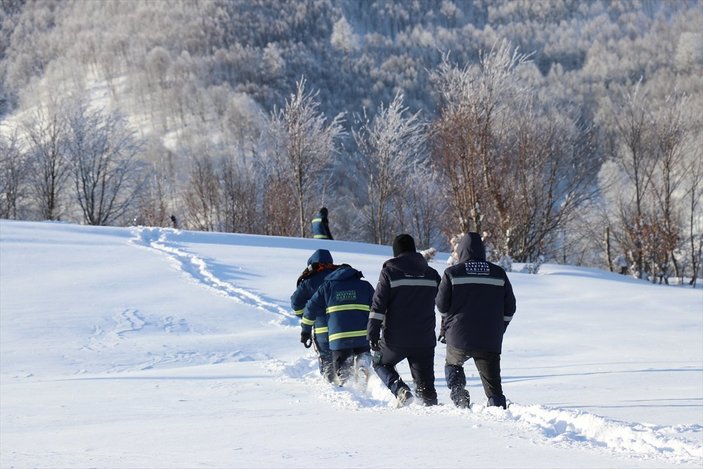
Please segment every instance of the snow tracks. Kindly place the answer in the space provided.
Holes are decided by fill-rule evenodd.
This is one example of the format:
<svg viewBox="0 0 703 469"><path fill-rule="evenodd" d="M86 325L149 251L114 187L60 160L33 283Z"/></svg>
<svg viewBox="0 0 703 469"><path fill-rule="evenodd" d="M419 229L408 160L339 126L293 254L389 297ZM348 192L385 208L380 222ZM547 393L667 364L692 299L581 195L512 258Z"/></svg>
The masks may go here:
<svg viewBox="0 0 703 469"><path fill-rule="evenodd" d="M175 267L189 276L198 283L234 300L239 303L254 307L265 312L273 314L275 318L272 322L285 326L298 326L298 320L292 313L270 300L253 292L236 286L219 278L216 274L216 270L213 266L213 261L189 252L177 241L180 231L171 229L153 228L134 228L135 237L131 240L133 244L153 249L167 256Z"/></svg>
<svg viewBox="0 0 703 469"><path fill-rule="evenodd" d="M514 431L538 444L543 444L604 451L623 457L662 461L662 465L683 464L699 464L703 462L702 425L663 426L625 422L602 417L582 411L512 403L507 410L473 403L470 409L459 409L453 406L444 390L438 389L441 406L425 407L415 403L404 409L395 409L395 399L375 375L371 377L365 389L354 383L343 388L338 388L328 384L319 375L315 358L300 358L295 363L271 362L269 371L281 375L283 380L301 381L314 388L317 395L337 406L356 411L412 413L418 417L440 414L452 419L468 420L474 426L490 422L512 426Z"/></svg>

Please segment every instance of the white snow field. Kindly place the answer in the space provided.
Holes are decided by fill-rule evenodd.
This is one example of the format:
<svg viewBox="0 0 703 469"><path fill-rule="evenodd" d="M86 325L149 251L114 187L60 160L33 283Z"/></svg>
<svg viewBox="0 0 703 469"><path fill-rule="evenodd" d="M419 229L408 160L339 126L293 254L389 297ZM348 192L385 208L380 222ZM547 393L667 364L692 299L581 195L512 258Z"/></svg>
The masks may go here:
<svg viewBox="0 0 703 469"><path fill-rule="evenodd" d="M504 390L511 404L507 411L484 407L485 397L472 361L466 367L473 409L457 410L450 402L443 373L444 345L437 346L435 369L440 406L395 408L394 398L373 375L366 390L355 384L336 389L319 378L314 354L299 343L299 330L288 301L308 257L317 248L329 248L336 262L353 264L375 286L383 261L392 255L390 247L348 242L180 231L171 229L90 227L67 224L0 221L0 468L24 467L119 468L271 467L368 468L427 467L701 468L703 464L703 288L654 285L598 270L548 264L536 275L509 273L517 298L518 311L506 334L502 359ZM446 254L431 263L441 273L446 266ZM407 365L398 370L410 382Z"/></svg>

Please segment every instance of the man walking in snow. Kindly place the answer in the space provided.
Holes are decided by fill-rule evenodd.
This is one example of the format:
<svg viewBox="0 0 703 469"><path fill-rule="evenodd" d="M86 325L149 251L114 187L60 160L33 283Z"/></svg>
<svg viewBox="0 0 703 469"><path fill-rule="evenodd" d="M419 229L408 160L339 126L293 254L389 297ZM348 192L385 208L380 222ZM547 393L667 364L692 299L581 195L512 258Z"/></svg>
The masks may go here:
<svg viewBox="0 0 703 469"><path fill-rule="evenodd" d="M416 250L414 239L409 234L400 234L393 240L393 257L384 263L374 295L367 328L370 347L374 351L373 364L374 369L381 380L397 398L399 405L405 405L411 401L413 397L409 387L401 378L396 369L396 364L407 358L417 395L425 405L437 405L437 395L434 384L434 353L436 344L435 327L435 299L440 281L439 275Z"/></svg>
<svg viewBox="0 0 703 469"><path fill-rule="evenodd" d="M329 251L324 249L317 249L308 260L306 268L297 280L297 287L291 298L291 306L296 315L305 322L303 315L306 303L314 294L327 276L337 268ZM327 315L319 315L315 321L311 321L308 325L312 326L313 336L301 338L306 348L313 344L318 355L320 374L333 383L334 375L332 360L332 353L329 347L327 319Z"/></svg>
<svg viewBox="0 0 703 469"><path fill-rule="evenodd" d="M354 374L367 378L371 360L369 346L366 336L366 326L374 291L372 286L362 278L364 274L348 265L343 264L327 276L318 289L307 303L303 315L301 341L310 339L312 324L321 316L327 316L329 345L332 352L332 361L335 381L340 387Z"/></svg>
<svg viewBox="0 0 703 469"><path fill-rule="evenodd" d="M516 310L516 303L511 284L504 269L485 260L485 247L478 233L470 232L462 238L458 250L458 263L446 269L440 283L436 304L442 316L442 324L439 341L447 344L445 375L451 398L456 406L464 408L469 406L470 401L463 365L469 358L473 358L479 373L489 405L506 408L506 401L501 384L500 363L503 335Z"/></svg>

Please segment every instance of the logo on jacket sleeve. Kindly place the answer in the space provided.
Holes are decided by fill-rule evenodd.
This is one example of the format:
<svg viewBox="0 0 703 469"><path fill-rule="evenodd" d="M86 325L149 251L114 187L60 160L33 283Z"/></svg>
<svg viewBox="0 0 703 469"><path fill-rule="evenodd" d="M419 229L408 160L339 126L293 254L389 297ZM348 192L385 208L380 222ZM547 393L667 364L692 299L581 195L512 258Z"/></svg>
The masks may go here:
<svg viewBox="0 0 703 469"><path fill-rule="evenodd" d="M469 275L490 275L490 267L488 263L484 261L467 261L465 264L466 273Z"/></svg>

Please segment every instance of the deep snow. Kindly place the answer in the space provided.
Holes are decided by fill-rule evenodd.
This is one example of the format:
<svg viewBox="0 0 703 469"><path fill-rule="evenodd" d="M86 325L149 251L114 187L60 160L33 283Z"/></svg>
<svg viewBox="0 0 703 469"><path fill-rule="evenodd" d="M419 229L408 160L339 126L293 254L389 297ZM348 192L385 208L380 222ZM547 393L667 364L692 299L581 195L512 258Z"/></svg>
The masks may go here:
<svg viewBox="0 0 703 469"><path fill-rule="evenodd" d="M393 397L373 376L366 391L356 386L334 389L318 377L314 356L299 343L299 328L289 308L289 297L308 256L319 247L329 248L337 263L346 262L363 271L374 286L390 248L349 242L192 232L155 228L100 228L65 224L0 221L0 467L698 467L703 464L703 289L658 286L597 270L546 264L537 275L510 273L519 308L505 338L502 363L505 394L513 405L506 411L484 407L485 399L473 363L466 363L474 409L462 411L451 406L443 375L444 345L437 346L435 369L441 406L395 409ZM431 264L440 272L446 267L446 254ZM399 371L409 381L407 365Z"/></svg>

